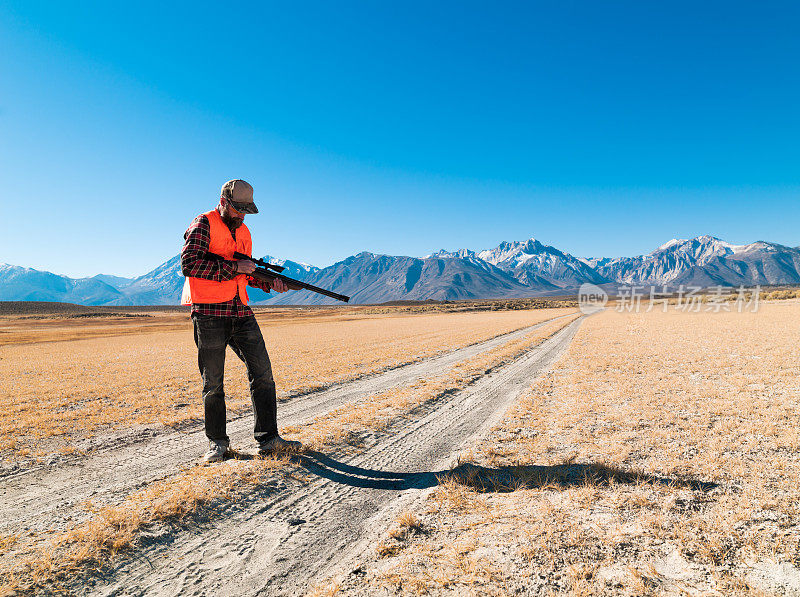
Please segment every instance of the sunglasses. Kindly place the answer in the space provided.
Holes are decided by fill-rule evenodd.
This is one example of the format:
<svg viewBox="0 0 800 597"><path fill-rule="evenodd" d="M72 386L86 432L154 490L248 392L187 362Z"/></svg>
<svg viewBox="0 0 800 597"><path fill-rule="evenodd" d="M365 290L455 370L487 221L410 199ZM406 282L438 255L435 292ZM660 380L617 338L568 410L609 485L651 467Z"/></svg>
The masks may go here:
<svg viewBox="0 0 800 597"><path fill-rule="evenodd" d="M230 199L225 198L230 206L234 208L238 212L244 214L252 213L253 204L247 203L236 202Z"/></svg>

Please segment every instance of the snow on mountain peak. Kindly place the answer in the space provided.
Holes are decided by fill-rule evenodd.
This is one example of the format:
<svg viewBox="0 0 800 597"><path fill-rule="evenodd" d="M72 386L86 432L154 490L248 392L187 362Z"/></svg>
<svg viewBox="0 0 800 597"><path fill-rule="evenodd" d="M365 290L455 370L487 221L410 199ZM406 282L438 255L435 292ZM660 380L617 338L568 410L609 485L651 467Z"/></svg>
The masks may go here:
<svg viewBox="0 0 800 597"><path fill-rule="evenodd" d="M733 245L718 238L708 235L702 235L689 239L673 239L660 246L649 254L640 256L644 260L657 260L666 254L675 254L684 255L700 261L706 261L715 256L732 254L742 250L742 246Z"/></svg>
<svg viewBox="0 0 800 597"><path fill-rule="evenodd" d="M442 249L433 253L423 256L423 259L435 258L446 259L453 259L457 258L464 259L473 259L476 257L476 253L469 249L463 248L453 252Z"/></svg>
<svg viewBox="0 0 800 597"><path fill-rule="evenodd" d="M503 241L494 249L489 249L483 250L477 253L477 257L494 265L511 261L511 260L522 261L527 261L533 256L539 254L547 248L533 238L526 241Z"/></svg>
<svg viewBox="0 0 800 597"><path fill-rule="evenodd" d="M441 249L435 252L424 256L423 259L434 258L454 258L456 255L456 253L449 251L445 249Z"/></svg>
<svg viewBox="0 0 800 597"><path fill-rule="evenodd" d="M762 241L737 246L708 234L687 239L673 238L647 255L615 258L578 258L531 238L525 241L504 241L494 248L475 252L468 249L453 251L440 250L425 257L434 259L424 264L420 258L384 255L362 252L321 270L311 265L265 255L264 260L287 267L287 275L339 291L351 289L354 294L378 275L387 275L381 283L400 292L397 296L415 299L434 297L432 288L436 289L435 297L465 297L490 296L521 292L519 285L533 292L550 292L556 289L575 289L585 282L633 285L712 285L800 284L800 248ZM177 304L183 284L180 257L175 256L144 275L132 280L110 276L98 276L88 279L75 279L8 264L0 264L0 300L48 300L78 302L85 304ZM396 295L377 285L355 299L360 302L385 300ZM433 285L420 295L418 281L422 274ZM315 300L292 295L288 300ZM458 271L458 283L447 281ZM273 301L266 293L261 301Z"/></svg>
<svg viewBox="0 0 800 597"><path fill-rule="evenodd" d="M686 242L686 239L678 239L674 238L666 243L658 247L654 252L663 251L672 247L680 244Z"/></svg>
<svg viewBox="0 0 800 597"><path fill-rule="evenodd" d="M279 258L269 255L264 255L261 260L280 266L285 267L288 269L295 269L309 272L320 269L304 262L300 262Z"/></svg>

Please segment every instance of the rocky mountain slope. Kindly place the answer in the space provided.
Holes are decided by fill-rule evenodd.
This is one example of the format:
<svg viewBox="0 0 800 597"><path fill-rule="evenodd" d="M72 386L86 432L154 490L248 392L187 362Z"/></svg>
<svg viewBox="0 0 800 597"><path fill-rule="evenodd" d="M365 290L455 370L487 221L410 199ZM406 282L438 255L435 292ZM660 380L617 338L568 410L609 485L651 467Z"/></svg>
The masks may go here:
<svg viewBox="0 0 800 597"><path fill-rule="evenodd" d="M555 290L556 286L544 283L536 289L523 284L495 266L470 256L456 257L432 256L421 258L381 255L363 252L309 275L305 282L351 296L352 303L376 303L397 300L447 300L533 296L545 290ZM331 304L337 301L306 291L296 291L273 297L268 304Z"/></svg>
<svg viewBox="0 0 800 597"><path fill-rule="evenodd" d="M28 268L4 264L0 264L0 301L45 301L66 302L90 305L105 305L124 304L124 296L121 291L97 277L76 279Z"/></svg>
<svg viewBox="0 0 800 597"><path fill-rule="evenodd" d="M323 268L267 256L263 258L286 268L285 275L350 296L353 303L375 303L400 300L453 300L473 298L521 297L572 292L584 283L620 285L655 285L676 288L680 285L716 286L800 284L800 248L760 241L745 245L734 245L709 235L691 239L670 241L646 255L616 258L578 258L532 239L520 242L504 242L494 248L476 252L465 248L454 252L442 251L423 257L380 255L364 252ZM175 304L179 302L184 280L177 255L144 275L133 279L104 275L78 279L11 265L0 265L0 300L72 302L89 305L144 305ZM253 288L250 294L251 302L270 304L320 304L336 302L308 291L295 291L276 296Z"/></svg>
<svg viewBox="0 0 800 597"><path fill-rule="evenodd" d="M672 287L683 285L709 286L768 285L795 284L800 283L800 249L779 244L760 241L745 245L734 245L711 236L701 236L693 239L673 239L647 255L609 259L588 259L583 261L605 278L620 284L666 285Z"/></svg>
<svg viewBox="0 0 800 597"><path fill-rule="evenodd" d="M610 281L597 271L579 259L548 245L544 245L532 238L524 242L504 242L494 249L481 251L476 255L481 259L498 267L511 274L514 278L527 285L535 285L543 281L565 288L577 287L586 282L600 284Z"/></svg>

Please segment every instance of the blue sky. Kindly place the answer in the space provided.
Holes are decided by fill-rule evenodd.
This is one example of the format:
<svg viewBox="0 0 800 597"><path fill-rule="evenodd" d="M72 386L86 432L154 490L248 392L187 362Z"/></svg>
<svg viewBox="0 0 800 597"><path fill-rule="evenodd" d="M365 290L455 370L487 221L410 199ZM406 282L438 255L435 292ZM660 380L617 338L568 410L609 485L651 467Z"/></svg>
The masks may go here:
<svg viewBox="0 0 800 597"><path fill-rule="evenodd" d="M247 218L256 251L324 266L360 251L421 256L441 248L486 248L532 236L576 255L617 256L645 253L671 238L711 234L739 244L762 239L798 246L800 179L800 48L798 3L690 2L373 2L221 3L0 2L0 261L79 277L99 273L141 275L179 251L184 230L195 214L214 207L222 182L238 176L252 182L261 214Z"/></svg>

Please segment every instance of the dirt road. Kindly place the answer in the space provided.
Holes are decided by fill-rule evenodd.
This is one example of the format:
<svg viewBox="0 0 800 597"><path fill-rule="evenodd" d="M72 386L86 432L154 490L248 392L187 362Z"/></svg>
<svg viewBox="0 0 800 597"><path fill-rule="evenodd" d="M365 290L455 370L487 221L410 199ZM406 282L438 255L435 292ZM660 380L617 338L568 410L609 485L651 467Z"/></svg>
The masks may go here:
<svg viewBox="0 0 800 597"><path fill-rule="evenodd" d="M461 450L480 436L500 417L514 398L564 351L580 325L580 318L513 363L487 375L463 391L440 400L413 418L406 418L371 438L370 445L355 455L338 459L314 452L299 459L312 481L306 484L278 481L230 504L192 530L155 529L143 541L137 554L91 584L74 587L80 593L104 595L296 595L331 574L345 572L385 529L396 514L437 483L437 473L446 470ZM71 499L61 492L91 485L106 499L129 492L133 477L140 483L165 475L202 442L202 432L188 435L177 434L154 440L160 453L143 458L141 448L117 450L105 455L105 465L86 463L78 479L36 477L39 499L45 498L45 513L36 520L53 520L60 501ZM349 400L430 374L448 363L454 363L528 332L530 328L433 359L329 390L282 407L281 423L296 423L327 411ZM23 498L19 478L2 494L3 509L12 512L11 521L31 514L37 506L29 500L15 505L13 499ZM231 426L233 442L245 442L249 432L250 418L244 417ZM47 502L46 495L54 496L52 481L61 483L59 499ZM109 458L121 472L108 472Z"/></svg>
<svg viewBox="0 0 800 597"><path fill-rule="evenodd" d="M60 528L85 516L84 509L79 506L89 499L108 504L118 503L136 489L159 479L170 477L183 466L194 461L208 446L201 427L189 432L157 433L151 430L144 433L130 433L120 437L94 439L99 447L88 456L65 466L41 466L20 471L3 477L0 487L0 531L9 534L25 531L38 532ZM429 359L345 384L338 385L279 404L279 422L281 426L301 424L344 404L394 387L412 383L416 380L425 378L442 369L525 335L550 322L545 322ZM252 416L248 414L229 421L228 430L233 447L246 448L255 446L251 434Z"/></svg>

